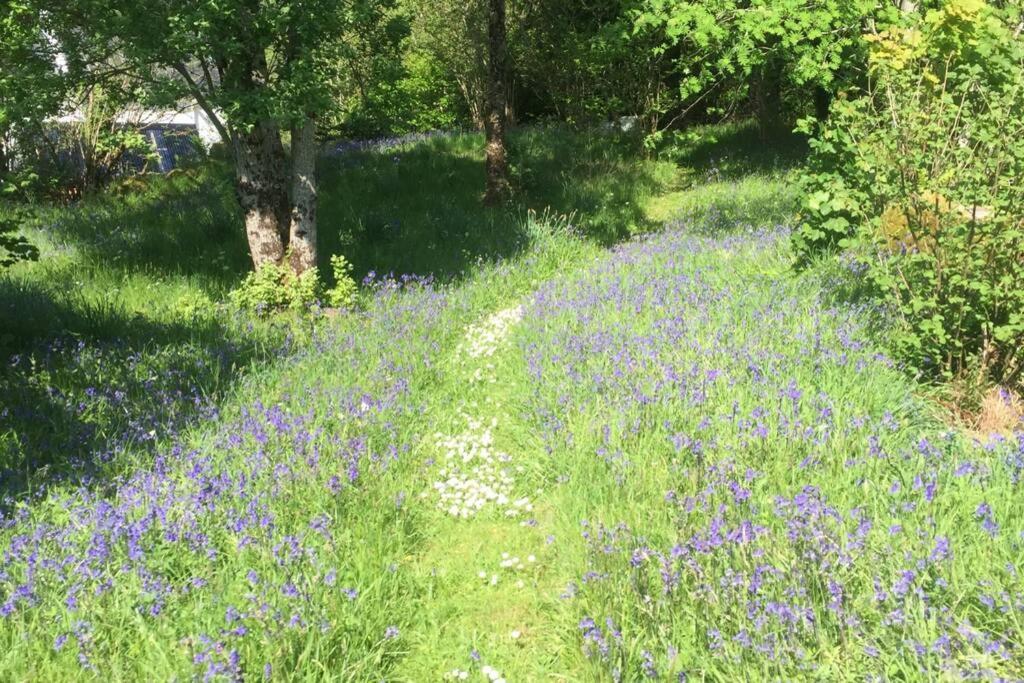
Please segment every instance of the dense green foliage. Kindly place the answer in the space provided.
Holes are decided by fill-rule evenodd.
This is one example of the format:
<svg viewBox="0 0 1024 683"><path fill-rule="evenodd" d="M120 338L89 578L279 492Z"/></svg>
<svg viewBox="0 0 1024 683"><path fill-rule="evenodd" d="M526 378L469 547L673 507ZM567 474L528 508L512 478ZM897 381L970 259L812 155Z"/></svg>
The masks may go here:
<svg viewBox="0 0 1024 683"><path fill-rule="evenodd" d="M137 129L143 122L127 113L145 98L145 89L121 68L108 64L103 69L93 62L95 50L109 55L109 41L98 47L77 29L68 15L43 11L44 3L18 2L6 4L0 15L0 191L6 198L27 199L49 198L72 199L104 187L116 175L125 156L133 153L143 158L154 154L147 139ZM80 118L61 121L57 118L77 108Z"/></svg>
<svg viewBox="0 0 1024 683"><path fill-rule="evenodd" d="M54 68L53 51L49 49L41 33L40 18L27 7L19 3L6 3L0 11L0 196L7 198L23 195L44 180L33 166L21 167L17 164L16 149L41 137L44 119L58 110L66 93L66 82Z"/></svg>
<svg viewBox="0 0 1024 683"><path fill-rule="evenodd" d="M658 116L678 119L710 98L712 111L726 112L747 101L766 129L814 105L811 94L827 100L837 87L850 80L863 63L864 44L861 36L870 21L887 22L895 11L891 5L877 3L872 0L815 2L800 0L740 2L729 0L706 2L666 2L662 0L644 0L632 15L635 33L653 41L656 52L664 57L666 72L677 86L659 104Z"/></svg>
<svg viewBox="0 0 1024 683"><path fill-rule="evenodd" d="M352 266L341 254L330 256L334 286L328 289L324 287L317 269L313 268L297 276L289 268L271 264L247 274L237 288L231 291L228 298L232 304L238 308L262 315L268 315L285 310L301 313L306 313L315 306L325 305L345 309L351 309L356 303L358 288L351 276Z"/></svg>
<svg viewBox="0 0 1024 683"><path fill-rule="evenodd" d="M896 353L916 368L945 378L971 373L1002 383L1015 384L1022 370L1020 350L1024 335L1024 265L1019 256L1024 245L1024 194L1024 154L1019 143L1024 123L1018 114L1024 106L1024 51L1001 15L983 3L964 0L928 13L908 28L896 29L873 38L872 79L869 88L836 104L831 121L817 134L804 183L803 221L794 239L798 254L804 260L831 247L850 247L858 270L892 309Z"/></svg>
<svg viewBox="0 0 1024 683"><path fill-rule="evenodd" d="M22 212L17 210L8 210L0 214L0 269L10 266L20 261L38 260L39 250L21 234Z"/></svg>
<svg viewBox="0 0 1024 683"><path fill-rule="evenodd" d="M625 16L632 3L627 0L605 0L590 4L526 0L508 3L508 46L513 75L507 96L509 111L517 120L527 121L550 118L585 126L610 116L643 113L657 97L658 83L650 79L654 57L625 36ZM457 2L450 0L401 0L388 15L387 33L374 42L373 63L379 68L378 79L361 78L353 96L343 93L341 113L333 123L339 132L360 135L474 127L482 128L486 89L486 2ZM554 63L567 68L551 68Z"/></svg>
<svg viewBox="0 0 1024 683"><path fill-rule="evenodd" d="M872 1L809 3L804 0L781 2L664 2L660 0L603 0L591 3L559 3L542 0L522 0L509 5L509 45L515 78L510 94L513 112L522 120L550 117L584 126L626 114L639 116L648 132L679 128L680 123L739 113L756 113L767 129L809 110L825 111L832 94L864 73L867 47L862 37L869 25L888 26L899 14L891 4ZM485 15L482 3L404 1L392 16L395 24L407 26L407 37L391 45L389 61L395 68L365 102L359 116L349 122L365 133L368 126L403 131L415 127L459 124L480 126L486 73L483 46ZM421 106L432 103L435 118L425 118Z"/></svg>
<svg viewBox="0 0 1024 683"><path fill-rule="evenodd" d="M206 96L209 104L244 124L268 115L285 124L301 112L316 113L325 132L358 136L481 126L486 76L484 3L412 0L274 3L258 13L236 12L230 4L180 3L164 8L97 0L70 14L37 12L48 7L43 0L32 0L7 13L4 58L21 69L18 79L7 79L5 106L37 127L76 83L101 81L121 73L104 61L112 45L140 69L120 86L137 99L171 104L192 90L176 71L191 59L199 59L191 80L214 79L219 85ZM600 0L586 3L515 0L508 9L509 54L514 76L509 91L510 112L520 121L555 118L584 126L622 115L640 116L648 132L675 131L690 122L755 114L766 131L811 111L824 119L836 94L866 83L869 37L912 22L912 17L945 4L937 1L916 4L912 13L901 12L898 3L871 0L814 2L804 0L672 2L661 0ZM220 68L243 46L232 35L258 36L267 54L281 56L266 63L265 86L252 90ZM34 25L67 44L74 60L63 79L46 68L54 49L30 43ZM1012 28L1021 20L1019 2L991 3ZM26 83L45 97L27 98ZM214 46L224 53L215 59L207 55Z"/></svg>
<svg viewBox="0 0 1024 683"><path fill-rule="evenodd" d="M299 275L295 275L286 267L274 264L267 265L249 273L237 289L231 292L230 301L239 308L256 312L260 314L267 314L286 309L297 311L303 311L314 305L319 297L319 276L316 269L311 269Z"/></svg>

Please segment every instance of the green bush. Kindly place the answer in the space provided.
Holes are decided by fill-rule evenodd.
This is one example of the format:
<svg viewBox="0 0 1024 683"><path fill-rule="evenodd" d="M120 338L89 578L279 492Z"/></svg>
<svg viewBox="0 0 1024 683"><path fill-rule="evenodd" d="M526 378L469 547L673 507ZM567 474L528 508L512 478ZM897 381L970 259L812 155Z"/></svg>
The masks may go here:
<svg viewBox="0 0 1024 683"><path fill-rule="evenodd" d="M330 261L335 282L334 286L326 292L325 300L328 305L338 308L350 309L355 307L359 287L351 275L353 267L343 255L331 255Z"/></svg>
<svg viewBox="0 0 1024 683"><path fill-rule="evenodd" d="M871 199L869 194L858 188L865 173L856 166L857 151L855 132L851 126L868 120L863 101L839 101L834 103L830 125L814 130L817 126L815 120L807 119L800 122L799 130L814 136L809 139L810 153L804 173L798 177L797 184L801 195L799 223L793 235L793 246L800 265L805 266L815 257L845 245L845 241L855 233L858 223L865 220L870 212Z"/></svg>
<svg viewBox="0 0 1024 683"><path fill-rule="evenodd" d="M1024 148L1020 144L1024 131L1024 71L1021 48L992 9L978 0L957 0L925 15L916 25L872 36L871 85L863 94L836 102L830 122L814 139L809 167L801 182L803 200L800 223L794 237L794 249L803 264L840 246L853 254L872 289L891 309L895 323L892 340L896 353L916 369L941 378L965 377L968 372L999 383L1018 383L1022 372L1024 327Z"/></svg>
<svg viewBox="0 0 1024 683"><path fill-rule="evenodd" d="M335 285L325 290L319 278L319 269L312 268L298 275L285 265L269 264L249 273L240 285L229 294L229 301L238 308L264 315L284 310L305 311L322 302L335 308L350 309L355 307L358 293L358 285L351 276L352 266L342 255L333 255L330 259Z"/></svg>
<svg viewBox="0 0 1024 683"><path fill-rule="evenodd" d="M5 268L21 261L31 261L38 260L40 250L19 233L23 219L23 212L12 209L3 214L4 209L0 206L0 268Z"/></svg>
<svg viewBox="0 0 1024 683"><path fill-rule="evenodd" d="M229 299L236 307L263 315L287 309L302 311L317 303L320 287L317 268L312 268L297 276L288 266L268 264L248 274L239 286L229 294Z"/></svg>

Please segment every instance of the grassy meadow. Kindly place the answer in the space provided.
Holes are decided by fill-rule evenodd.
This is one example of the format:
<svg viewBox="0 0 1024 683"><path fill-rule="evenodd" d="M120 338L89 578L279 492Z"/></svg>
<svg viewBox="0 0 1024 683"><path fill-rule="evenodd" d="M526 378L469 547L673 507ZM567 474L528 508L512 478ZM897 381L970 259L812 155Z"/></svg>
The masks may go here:
<svg viewBox="0 0 1024 683"><path fill-rule="evenodd" d="M70 208L39 208L26 233L42 252L40 262L18 265L0 279L0 356L8 360L3 369L7 392L0 432L0 471L6 472L0 490L16 500L24 493L41 492L52 479L103 477L122 451L152 450L159 437L171 437L194 418L212 414L246 368L287 354L309 325L292 321L250 319L220 305L251 266L227 167L213 162L166 176L131 177L107 193ZM389 274L429 274L442 283L462 279L487 263L515 258L531 248L525 218L530 209L552 217L567 215L591 242L606 243L654 225L644 214L644 201L674 181L674 165L641 159L637 140L538 130L513 137L529 164L521 171L522 203L502 211L484 211L479 203L479 135L453 135L328 156L322 160L321 248L325 262L331 253L343 253L354 266L357 279Z"/></svg>
<svg viewBox="0 0 1024 683"><path fill-rule="evenodd" d="M225 170L214 162L64 208L41 208L30 233L43 258L0 275L0 464L4 497L0 531L0 680L732 681L739 680L1013 680L1023 677L1020 478L1024 465L1024 436L974 437L957 432L886 353L881 313L844 296L853 274L793 269L788 236L797 199L791 176L804 148L789 136L765 145L748 126L722 126L653 159L635 139L557 129L524 129L513 136L517 199L500 209L482 209L482 137L442 136L325 156L322 162L321 252L345 254L363 282L359 311L336 317L249 318L222 303L247 270L245 246Z"/></svg>

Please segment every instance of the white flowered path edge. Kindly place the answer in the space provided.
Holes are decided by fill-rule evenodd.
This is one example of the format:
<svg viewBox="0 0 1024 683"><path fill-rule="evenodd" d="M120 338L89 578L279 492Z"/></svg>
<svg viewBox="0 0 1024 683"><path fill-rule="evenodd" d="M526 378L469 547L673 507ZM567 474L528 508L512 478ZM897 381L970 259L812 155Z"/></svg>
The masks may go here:
<svg viewBox="0 0 1024 683"><path fill-rule="evenodd" d="M549 561L554 549L544 521L552 516L543 503L544 490L529 490L529 470L544 454L539 444L523 443L522 411L510 404L509 376L521 370L522 360L512 338L523 316L523 306L515 305L492 312L467 327L451 354L447 370L452 386L451 404L440 406L429 419L437 428L423 440L425 484L416 499L426 513L436 516L438 532L413 561L414 569L430 589L419 606L416 622L422 626L405 635L411 650L400 666L398 680L456 680L504 682L522 681L523 660L549 660L558 636L546 627L545 615L564 585L548 574ZM516 677L508 669L521 671Z"/></svg>

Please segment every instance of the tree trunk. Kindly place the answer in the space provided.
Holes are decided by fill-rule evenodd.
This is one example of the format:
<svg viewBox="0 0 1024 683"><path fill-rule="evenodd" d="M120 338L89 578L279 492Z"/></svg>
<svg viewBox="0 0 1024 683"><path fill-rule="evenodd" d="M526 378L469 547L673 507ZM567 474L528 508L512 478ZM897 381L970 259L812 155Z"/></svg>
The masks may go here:
<svg viewBox="0 0 1024 683"><path fill-rule="evenodd" d="M289 248L289 262L293 271L298 274L317 266L317 233L316 229L317 211L317 182L316 171L317 151L314 119L308 117L303 124L292 128L292 185Z"/></svg>
<svg viewBox="0 0 1024 683"><path fill-rule="evenodd" d="M504 108L505 114L505 121L506 127L515 126L517 121L517 112L516 87L511 74L509 74L506 80L505 88L506 88L505 104Z"/></svg>
<svg viewBox="0 0 1024 683"><path fill-rule="evenodd" d="M781 116L781 78L778 67L771 59L759 71L754 77L753 90L753 97L761 139L766 140L777 130Z"/></svg>
<svg viewBox="0 0 1024 683"><path fill-rule="evenodd" d="M243 212L246 232L254 267L258 269L267 264L281 264L287 249L290 214L285 170L286 161L278 127L271 123L263 122L246 132L237 132L234 143L237 197Z"/></svg>
<svg viewBox="0 0 1024 683"><path fill-rule="evenodd" d="M823 123L828 119L830 111L832 95L827 89L819 85L814 88L813 98L814 100L815 114L818 121Z"/></svg>
<svg viewBox="0 0 1024 683"><path fill-rule="evenodd" d="M505 8L505 0L489 0L488 42L489 54L488 110L485 117L486 151L486 191L484 200L487 205L494 205L509 195L508 166L506 144L506 95L507 63Z"/></svg>
<svg viewBox="0 0 1024 683"><path fill-rule="evenodd" d="M763 74L755 77L752 89L752 97L758 125L759 134L762 140L768 139L769 132L773 125L768 97L766 90L767 89Z"/></svg>

